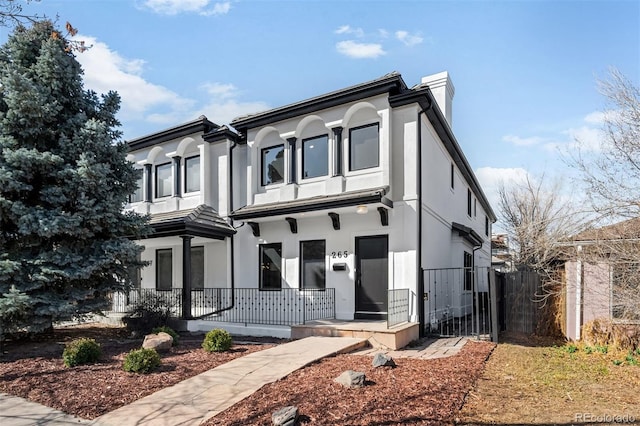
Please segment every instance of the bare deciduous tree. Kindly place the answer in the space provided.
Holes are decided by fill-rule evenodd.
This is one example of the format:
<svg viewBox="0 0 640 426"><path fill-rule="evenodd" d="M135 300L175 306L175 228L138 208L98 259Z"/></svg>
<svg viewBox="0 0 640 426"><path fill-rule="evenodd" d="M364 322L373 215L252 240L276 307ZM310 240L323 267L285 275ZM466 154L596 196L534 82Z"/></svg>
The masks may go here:
<svg viewBox="0 0 640 426"><path fill-rule="evenodd" d="M0 0L0 26L9 26L36 22L44 17L35 14L24 13L23 5L28 3L41 1L39 0Z"/></svg>
<svg viewBox="0 0 640 426"><path fill-rule="evenodd" d="M602 215L632 218L640 216L640 89L616 69L611 69L608 80L599 81L600 91L607 103L603 116L603 134L598 147L588 146L586 141L578 141L576 148L570 155L570 164L579 171L594 210Z"/></svg>
<svg viewBox="0 0 640 426"><path fill-rule="evenodd" d="M536 180L528 176L523 183L511 182L508 186L503 183L498 187L500 222L509 236L514 250L514 263L518 269L527 269L536 271L546 278L552 276L558 262L565 249L564 242L584 228L584 215L576 211L575 207L568 198L564 197L559 182L550 185L545 183L544 176Z"/></svg>

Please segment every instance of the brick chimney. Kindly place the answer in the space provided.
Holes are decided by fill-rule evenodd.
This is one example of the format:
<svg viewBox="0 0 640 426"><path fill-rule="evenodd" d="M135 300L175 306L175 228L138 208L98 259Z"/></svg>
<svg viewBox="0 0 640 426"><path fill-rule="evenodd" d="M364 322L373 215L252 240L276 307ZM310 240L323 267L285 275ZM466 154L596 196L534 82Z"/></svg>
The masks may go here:
<svg viewBox="0 0 640 426"><path fill-rule="evenodd" d="M450 127L452 128L452 100L455 93L455 89L447 71L444 71L439 73L423 77L420 84L428 86L434 96L439 108L445 117Z"/></svg>

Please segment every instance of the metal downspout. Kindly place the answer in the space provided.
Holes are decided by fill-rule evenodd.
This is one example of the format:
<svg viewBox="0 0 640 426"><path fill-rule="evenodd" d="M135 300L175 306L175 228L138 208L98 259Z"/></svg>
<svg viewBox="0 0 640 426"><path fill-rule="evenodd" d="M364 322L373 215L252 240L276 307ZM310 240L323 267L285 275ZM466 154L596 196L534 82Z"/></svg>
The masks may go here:
<svg viewBox="0 0 640 426"><path fill-rule="evenodd" d="M226 311L233 309L235 305L235 281L234 240L235 234L230 236L230 248L231 252L230 263L230 274L231 302L229 306L191 319L195 320L200 319ZM233 141L228 150L229 165L228 169L229 181L228 189L229 187L229 203L228 210L232 212L233 206L233 156L232 158L233 149L237 146L237 142ZM230 219L230 224L233 229L233 219Z"/></svg>
<svg viewBox="0 0 640 426"><path fill-rule="evenodd" d="M417 203L418 225L417 265L418 287L417 296L418 307L419 337L425 337L425 310L424 306L425 298L424 274L422 268L422 143L422 134L421 115L426 113L432 106L431 100L427 98L429 103L428 107L418 111L417 118L417 156L418 160L417 175Z"/></svg>
<svg viewBox="0 0 640 426"><path fill-rule="evenodd" d="M476 277L477 273L475 266L476 264L475 259L475 255L476 251L482 248L483 244L479 244L481 245L474 246L472 250L472 286L475 302L475 306L476 312L475 310L476 326L476 330L478 334L478 339L480 336L480 324L479 319L480 315L479 302L479 292L477 286L477 281Z"/></svg>

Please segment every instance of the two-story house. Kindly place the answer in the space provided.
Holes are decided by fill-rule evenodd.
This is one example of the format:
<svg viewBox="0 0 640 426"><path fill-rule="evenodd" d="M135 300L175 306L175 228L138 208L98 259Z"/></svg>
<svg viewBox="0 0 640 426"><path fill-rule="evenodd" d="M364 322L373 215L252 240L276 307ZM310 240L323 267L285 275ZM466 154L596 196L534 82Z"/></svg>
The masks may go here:
<svg viewBox="0 0 640 426"><path fill-rule="evenodd" d="M133 195L131 209L150 213L156 234L142 242L146 249L142 257L153 264L142 271L142 288L186 288L181 283L190 282L191 289L223 288L236 290L204 296L206 302L197 312L183 307L183 317L194 316L214 307L230 312L241 307L258 311L249 319L246 314L227 318L242 323L270 324L266 317L300 301L281 300L275 305L270 300L290 290L303 293L303 316L317 299L331 306L331 315L338 319L386 319L400 302L409 320L424 325L438 316L437 307L425 299L424 269L489 267L491 263L490 231L495 216L450 127L454 89L446 72L423 78L420 84L409 88L398 73L268 111L237 118L230 123L237 133L203 119L129 142L132 160L145 170L140 192ZM463 307L472 304L470 274L462 273L465 282L447 296L447 314L464 311ZM204 327L203 322L193 321L193 328Z"/></svg>
<svg viewBox="0 0 640 426"><path fill-rule="evenodd" d="M225 127L214 124L202 115L196 120L149 135L129 141L129 159L142 170L138 190L130 196L129 209L142 214L149 214L153 234L140 242L145 248L142 254L142 260L150 262L150 266L143 269L138 278L141 288L159 291L164 299L182 307L180 314L188 318L193 316L194 312L188 308L192 302L199 302L200 310L195 314L210 310L203 305L201 292L186 291L190 288L196 291L206 288L226 288L233 273L232 237L236 232L228 222L230 177L229 148L238 135Z"/></svg>

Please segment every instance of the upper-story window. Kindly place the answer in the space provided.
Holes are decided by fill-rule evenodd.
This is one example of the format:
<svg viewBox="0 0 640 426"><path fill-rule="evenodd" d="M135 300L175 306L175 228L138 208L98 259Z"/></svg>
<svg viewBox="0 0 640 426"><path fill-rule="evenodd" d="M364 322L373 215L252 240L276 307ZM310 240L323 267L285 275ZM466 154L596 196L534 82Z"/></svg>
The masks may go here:
<svg viewBox="0 0 640 426"><path fill-rule="evenodd" d="M185 159L185 193L200 191L200 156L194 156Z"/></svg>
<svg viewBox="0 0 640 426"><path fill-rule="evenodd" d="M261 153L262 161L262 186L284 182L284 145L278 145L262 149Z"/></svg>
<svg viewBox="0 0 640 426"><path fill-rule="evenodd" d="M451 189L455 189L455 167L453 163L451 163L450 170L450 185Z"/></svg>
<svg viewBox="0 0 640 426"><path fill-rule="evenodd" d="M144 179L144 175L141 170L137 170L138 175L139 174L138 178L136 182L137 186L137 188L129 197L129 203L133 203L143 201L143 193Z"/></svg>
<svg viewBox="0 0 640 426"><path fill-rule="evenodd" d="M349 129L349 155L349 167L350 171L360 170L379 166L379 126L376 122L375 124Z"/></svg>
<svg viewBox="0 0 640 426"><path fill-rule="evenodd" d="M328 135L324 135L302 140L302 179L329 175L328 174Z"/></svg>
<svg viewBox="0 0 640 426"><path fill-rule="evenodd" d="M156 166L155 171L155 194L156 198L166 197L172 195L172 167L171 163L164 163Z"/></svg>
<svg viewBox="0 0 640 426"><path fill-rule="evenodd" d="M472 190L468 189L467 194L467 214L470 218L472 215L472 196L471 191Z"/></svg>

